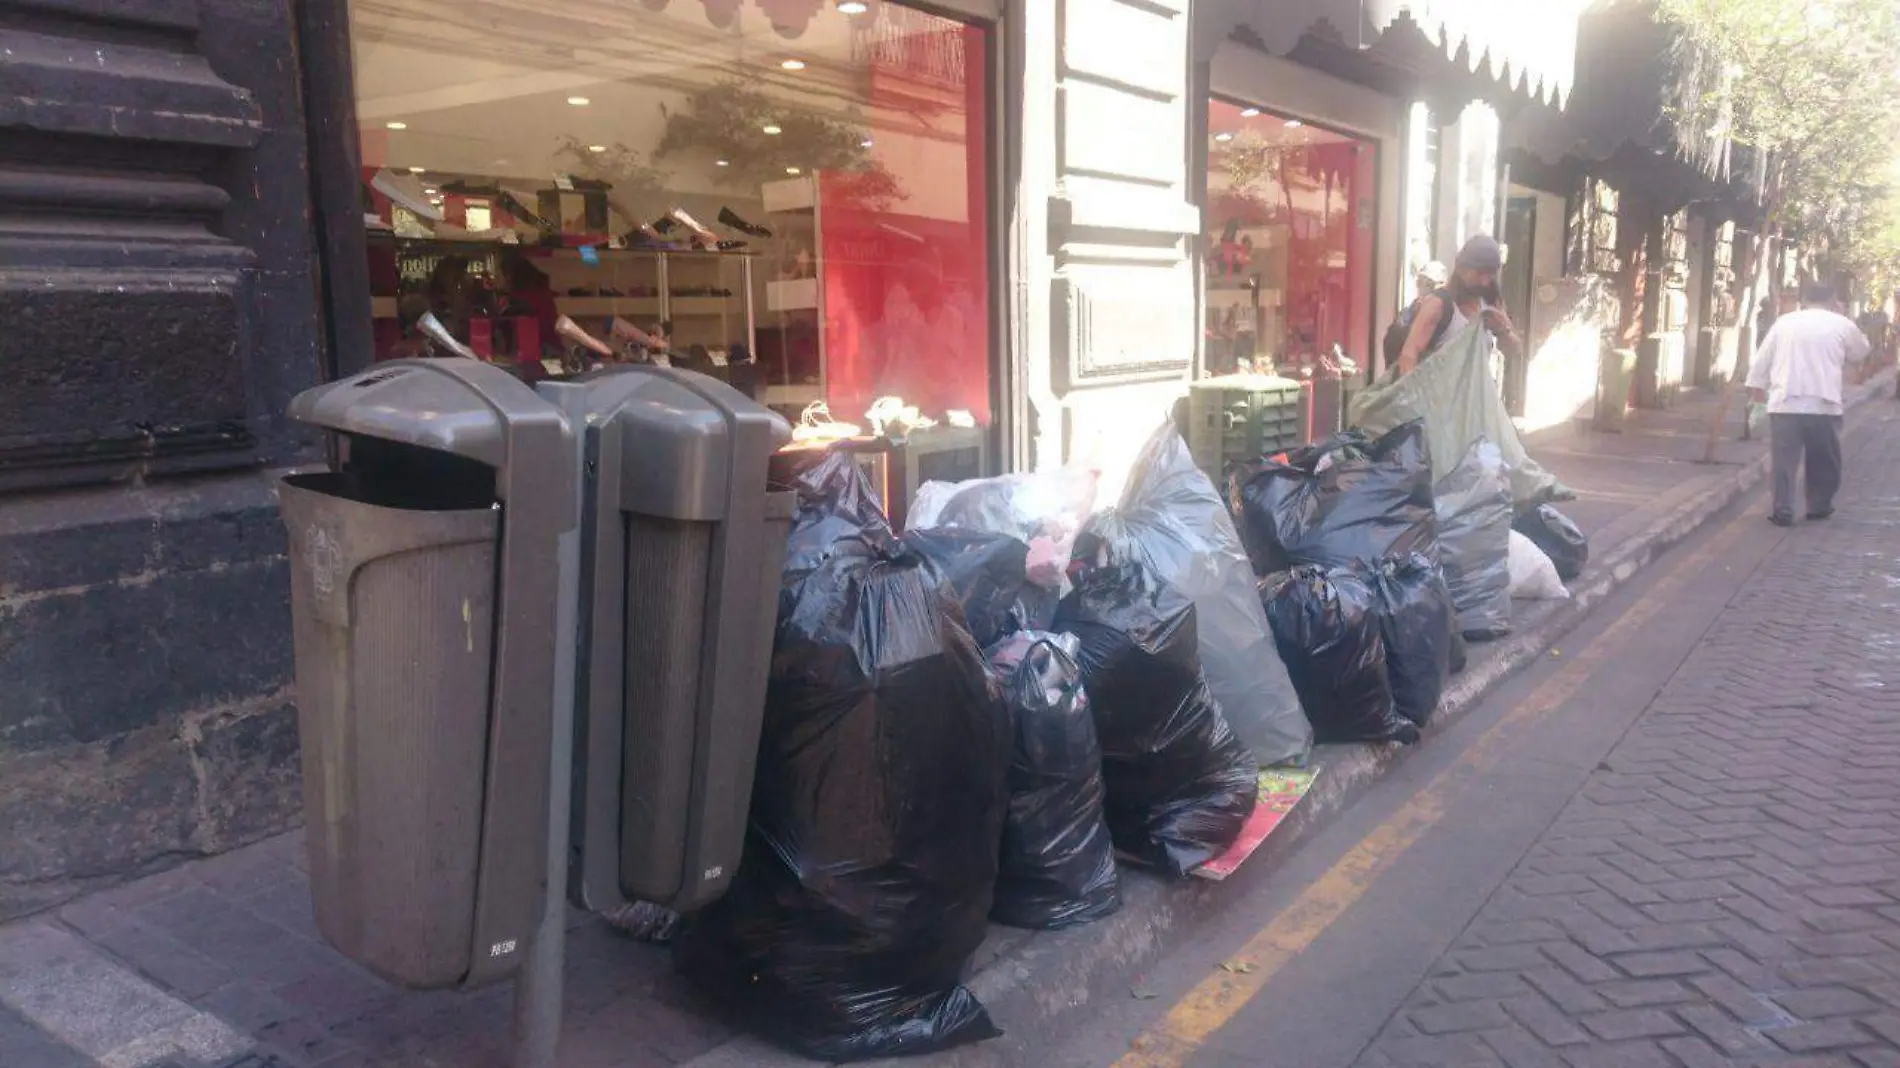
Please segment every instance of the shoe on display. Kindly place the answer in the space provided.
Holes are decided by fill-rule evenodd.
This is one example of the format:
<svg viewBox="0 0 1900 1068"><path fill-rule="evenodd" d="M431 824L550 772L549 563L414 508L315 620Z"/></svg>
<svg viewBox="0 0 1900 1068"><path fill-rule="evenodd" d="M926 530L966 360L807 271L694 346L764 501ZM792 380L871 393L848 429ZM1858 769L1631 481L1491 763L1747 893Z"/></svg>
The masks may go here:
<svg viewBox="0 0 1900 1068"><path fill-rule="evenodd" d="M441 222L446 218L440 207L429 202L423 183L413 176L382 169L371 178L370 184L376 191L420 217L433 222Z"/></svg>
<svg viewBox="0 0 1900 1068"><path fill-rule="evenodd" d="M718 240L717 234L699 222L682 208L674 208L669 216L689 230L700 239L708 243L714 242Z"/></svg>
<svg viewBox="0 0 1900 1068"><path fill-rule="evenodd" d="M616 316L610 321L610 336L615 340L643 347L652 347L655 339L626 319Z"/></svg>
<svg viewBox="0 0 1900 1068"><path fill-rule="evenodd" d="M740 240L721 240L716 242L715 247L718 252L731 252L746 248L748 246L748 242Z"/></svg>
<svg viewBox="0 0 1900 1068"><path fill-rule="evenodd" d="M605 343L594 337L567 316L563 315L558 318L555 325L556 334L601 356L611 359L616 355L613 349Z"/></svg>
<svg viewBox="0 0 1900 1068"><path fill-rule="evenodd" d="M652 222L641 227L642 232L650 231L659 235L669 234L680 225L671 215L663 215Z"/></svg>
<svg viewBox="0 0 1900 1068"><path fill-rule="evenodd" d="M756 238L764 239L772 237L772 231L769 227L749 222L727 207L722 206L717 217L718 222L732 229Z"/></svg>
<svg viewBox="0 0 1900 1068"><path fill-rule="evenodd" d="M444 324L431 312L426 312L416 322L417 329L436 346L455 356L473 359L480 358L472 349L454 337Z"/></svg>

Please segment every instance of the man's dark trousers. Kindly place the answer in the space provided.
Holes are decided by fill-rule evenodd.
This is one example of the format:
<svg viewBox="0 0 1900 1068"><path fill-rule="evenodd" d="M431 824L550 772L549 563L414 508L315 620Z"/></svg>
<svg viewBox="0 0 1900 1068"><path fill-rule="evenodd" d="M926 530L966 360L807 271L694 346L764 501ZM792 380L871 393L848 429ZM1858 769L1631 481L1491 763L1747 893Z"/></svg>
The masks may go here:
<svg viewBox="0 0 1900 1068"><path fill-rule="evenodd" d="M1843 417L1837 415L1772 413L1770 418L1773 483L1773 511L1776 516L1790 517L1794 515L1796 476L1805 461L1804 479L1808 514L1823 515L1832 510L1834 497L1842 479L1842 451L1839 432Z"/></svg>

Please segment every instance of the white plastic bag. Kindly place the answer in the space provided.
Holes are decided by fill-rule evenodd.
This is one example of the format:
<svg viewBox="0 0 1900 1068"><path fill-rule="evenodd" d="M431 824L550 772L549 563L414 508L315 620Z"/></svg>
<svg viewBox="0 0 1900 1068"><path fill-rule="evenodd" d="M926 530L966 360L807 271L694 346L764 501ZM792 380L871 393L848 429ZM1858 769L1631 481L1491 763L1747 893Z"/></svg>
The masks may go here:
<svg viewBox="0 0 1900 1068"><path fill-rule="evenodd" d="M1571 597L1550 558L1527 537L1513 529L1510 533L1509 557L1510 589L1512 597L1539 600L1562 600Z"/></svg>
<svg viewBox="0 0 1900 1068"><path fill-rule="evenodd" d="M1028 565L1030 579L1043 587L1067 593L1066 571L1076 534L1094 508L1098 478L1094 471L1077 465L1049 472L1018 474L952 483L929 481L916 488L906 522L907 529L960 528L1011 535L1030 546Z"/></svg>

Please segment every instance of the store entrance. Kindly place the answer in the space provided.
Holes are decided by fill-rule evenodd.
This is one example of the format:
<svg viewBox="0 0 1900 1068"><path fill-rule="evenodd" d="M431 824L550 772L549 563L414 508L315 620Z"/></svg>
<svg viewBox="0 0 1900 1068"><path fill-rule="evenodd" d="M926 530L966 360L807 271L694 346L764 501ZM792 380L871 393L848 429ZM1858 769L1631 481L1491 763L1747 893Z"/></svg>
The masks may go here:
<svg viewBox="0 0 1900 1068"><path fill-rule="evenodd" d="M497 361L530 380L617 362L663 363L717 376L795 420L812 411L867 428L874 403L893 396L925 419L989 440L993 390L989 81L991 29L890 3L822 5L784 0L603 4L572 0L463 6L443 0L355 0L349 8L361 160L360 191L376 358L451 356Z"/></svg>

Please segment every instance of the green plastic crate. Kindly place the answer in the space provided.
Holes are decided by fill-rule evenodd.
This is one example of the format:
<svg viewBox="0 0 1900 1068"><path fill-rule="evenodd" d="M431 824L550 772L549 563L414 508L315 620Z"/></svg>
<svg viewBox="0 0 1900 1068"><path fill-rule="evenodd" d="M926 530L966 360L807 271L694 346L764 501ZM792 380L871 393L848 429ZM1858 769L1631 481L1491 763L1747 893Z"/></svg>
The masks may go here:
<svg viewBox="0 0 1900 1068"><path fill-rule="evenodd" d="M1241 374L1205 379L1189 384L1187 438L1193 462L1217 484L1222 485L1229 464L1250 460L1303 444L1307 438L1306 405L1301 382L1269 375Z"/></svg>

